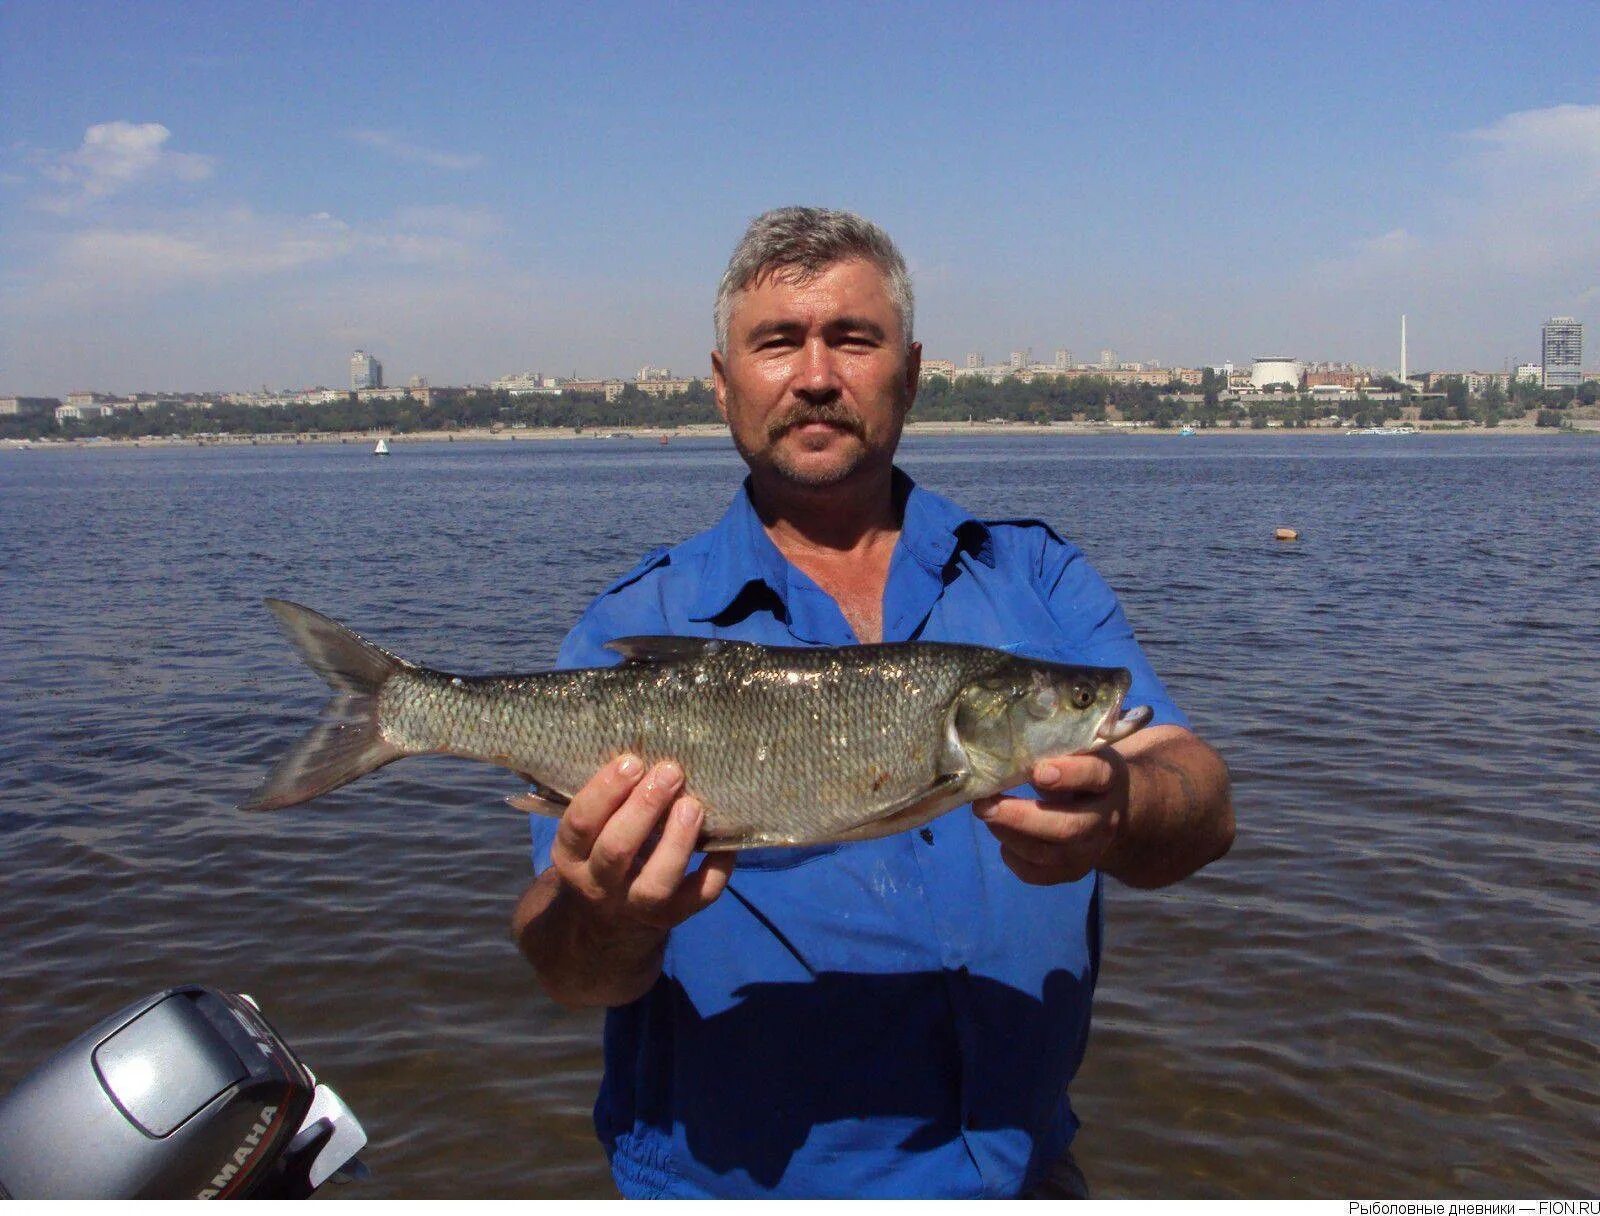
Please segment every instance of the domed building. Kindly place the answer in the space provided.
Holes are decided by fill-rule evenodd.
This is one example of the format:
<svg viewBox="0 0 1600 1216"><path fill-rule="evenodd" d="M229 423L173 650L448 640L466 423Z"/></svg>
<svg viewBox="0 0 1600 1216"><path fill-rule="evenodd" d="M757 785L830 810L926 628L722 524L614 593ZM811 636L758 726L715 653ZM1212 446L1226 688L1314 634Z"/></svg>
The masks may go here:
<svg viewBox="0 0 1600 1216"><path fill-rule="evenodd" d="M1304 365L1301 361L1281 356L1268 356L1254 359L1251 373L1251 388L1260 391L1274 386L1296 392L1299 388L1304 374Z"/></svg>

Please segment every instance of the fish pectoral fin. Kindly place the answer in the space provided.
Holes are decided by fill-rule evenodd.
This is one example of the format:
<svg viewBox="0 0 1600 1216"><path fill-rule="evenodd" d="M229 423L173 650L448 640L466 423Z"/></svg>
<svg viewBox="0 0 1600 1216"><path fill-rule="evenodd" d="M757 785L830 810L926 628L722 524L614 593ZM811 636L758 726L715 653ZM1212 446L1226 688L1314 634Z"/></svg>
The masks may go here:
<svg viewBox="0 0 1600 1216"><path fill-rule="evenodd" d="M622 655L625 661L638 663L661 662L679 662L699 659L742 644L720 639L658 635L636 635L618 638L606 643L607 647Z"/></svg>
<svg viewBox="0 0 1600 1216"><path fill-rule="evenodd" d="M537 814L552 818L560 818L568 803L553 801L530 792L522 794L508 796L504 801L512 808L530 814Z"/></svg>
<svg viewBox="0 0 1600 1216"><path fill-rule="evenodd" d="M963 791L971 773L963 771L941 775L927 787L875 810L870 818L858 826L831 839L840 842L874 839L913 828L966 801Z"/></svg>
<svg viewBox="0 0 1600 1216"><path fill-rule="evenodd" d="M534 788L526 793L508 796L505 800L508 805L523 812L557 818L563 814L570 801L568 796L553 788L548 786L532 775L523 771L516 774Z"/></svg>

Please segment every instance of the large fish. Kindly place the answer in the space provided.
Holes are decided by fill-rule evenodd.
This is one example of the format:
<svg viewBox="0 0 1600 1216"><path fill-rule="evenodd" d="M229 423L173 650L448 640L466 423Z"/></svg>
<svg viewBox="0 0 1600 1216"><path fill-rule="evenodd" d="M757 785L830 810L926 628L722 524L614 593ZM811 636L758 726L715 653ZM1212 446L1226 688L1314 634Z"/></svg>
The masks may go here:
<svg viewBox="0 0 1600 1216"><path fill-rule="evenodd" d="M649 763L674 759L685 771L685 788L704 808L701 848L735 849L868 839L919 826L953 807L1021 783L1039 757L1083 751L1124 738L1149 720L1149 708L1119 712L1131 679L1126 669L1063 666L966 644L910 643L827 648L778 648L739 642L676 637L625 637L609 644L626 659L615 667L468 677L422 668L396 657L310 609L282 600L266 600L308 664L337 691L317 725L294 746L242 809L270 810L302 803L404 756L444 754L483 760L519 773L556 809L620 752L631 751Z"/></svg>

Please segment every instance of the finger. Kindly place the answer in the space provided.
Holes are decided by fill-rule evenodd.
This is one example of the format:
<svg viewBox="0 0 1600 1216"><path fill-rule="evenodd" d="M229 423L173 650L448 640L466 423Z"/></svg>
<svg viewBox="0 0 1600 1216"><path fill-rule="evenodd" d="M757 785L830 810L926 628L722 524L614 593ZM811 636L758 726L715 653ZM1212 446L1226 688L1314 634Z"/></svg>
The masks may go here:
<svg viewBox="0 0 1600 1216"><path fill-rule="evenodd" d="M1110 790L1116 779L1115 762L1107 757L1103 749L1093 753L1046 758L1035 765L1031 775L1034 788L1042 793L1098 793Z"/></svg>
<svg viewBox="0 0 1600 1216"><path fill-rule="evenodd" d="M634 789L644 772L643 762L635 755L624 754L602 769L577 792L561 817L552 852L558 861L565 859L580 863L587 859L602 828Z"/></svg>
<svg viewBox="0 0 1600 1216"><path fill-rule="evenodd" d="M641 867L630 891L630 900L638 905L654 908L664 906L675 894L681 885L703 821L703 809L694 797L680 797L673 805L670 816L664 822L659 840Z"/></svg>
<svg viewBox="0 0 1600 1216"><path fill-rule="evenodd" d="M1052 865L1061 861L1068 847L1058 842L1044 840L1019 833L1011 829L991 824L989 829L1001 846L1002 853L1022 858L1036 865Z"/></svg>
<svg viewBox="0 0 1600 1216"><path fill-rule="evenodd" d="M608 888L616 887L626 880L642 847L657 827L683 781L683 773L678 765L669 761L656 765L607 821L595 840L586 864L595 880Z"/></svg>
<svg viewBox="0 0 1600 1216"><path fill-rule="evenodd" d="M1002 829L1049 842L1063 843L1075 840L1100 828L1106 821L1108 808L1079 806L1065 807L1043 805L1035 800L1015 798L999 798L985 801L988 805L974 804L975 813L993 830Z"/></svg>
<svg viewBox="0 0 1600 1216"><path fill-rule="evenodd" d="M717 899L726 888L735 865L736 854L732 852L717 852L707 854L695 871L686 878L665 910L675 925L702 910Z"/></svg>
<svg viewBox="0 0 1600 1216"><path fill-rule="evenodd" d="M1018 878L1031 885L1049 885L1081 878L1082 874L1066 874L1060 867L1040 865L1002 847L1001 855L1004 862Z"/></svg>

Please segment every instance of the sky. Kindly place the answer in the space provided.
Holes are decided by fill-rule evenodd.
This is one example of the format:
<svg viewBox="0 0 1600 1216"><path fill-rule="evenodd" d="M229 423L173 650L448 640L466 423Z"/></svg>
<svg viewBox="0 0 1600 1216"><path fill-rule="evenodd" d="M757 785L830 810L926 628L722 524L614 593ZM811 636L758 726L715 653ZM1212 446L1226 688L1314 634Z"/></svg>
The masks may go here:
<svg viewBox="0 0 1600 1216"><path fill-rule="evenodd" d="M715 283L745 224L768 207L800 203L847 208L876 220L896 239L912 268L925 358L1003 360L1012 349L1194 366L1271 354L1397 367L1399 316L1408 315L1411 369L1502 369L1508 360L1537 361L1541 321L1564 314L1586 321L1585 366L1600 366L1600 5L1448 3L647 4L148 2L4 0L0 31L0 395L343 386L353 348L376 354L390 383L474 384L512 373L630 375L646 364L706 374Z"/></svg>

